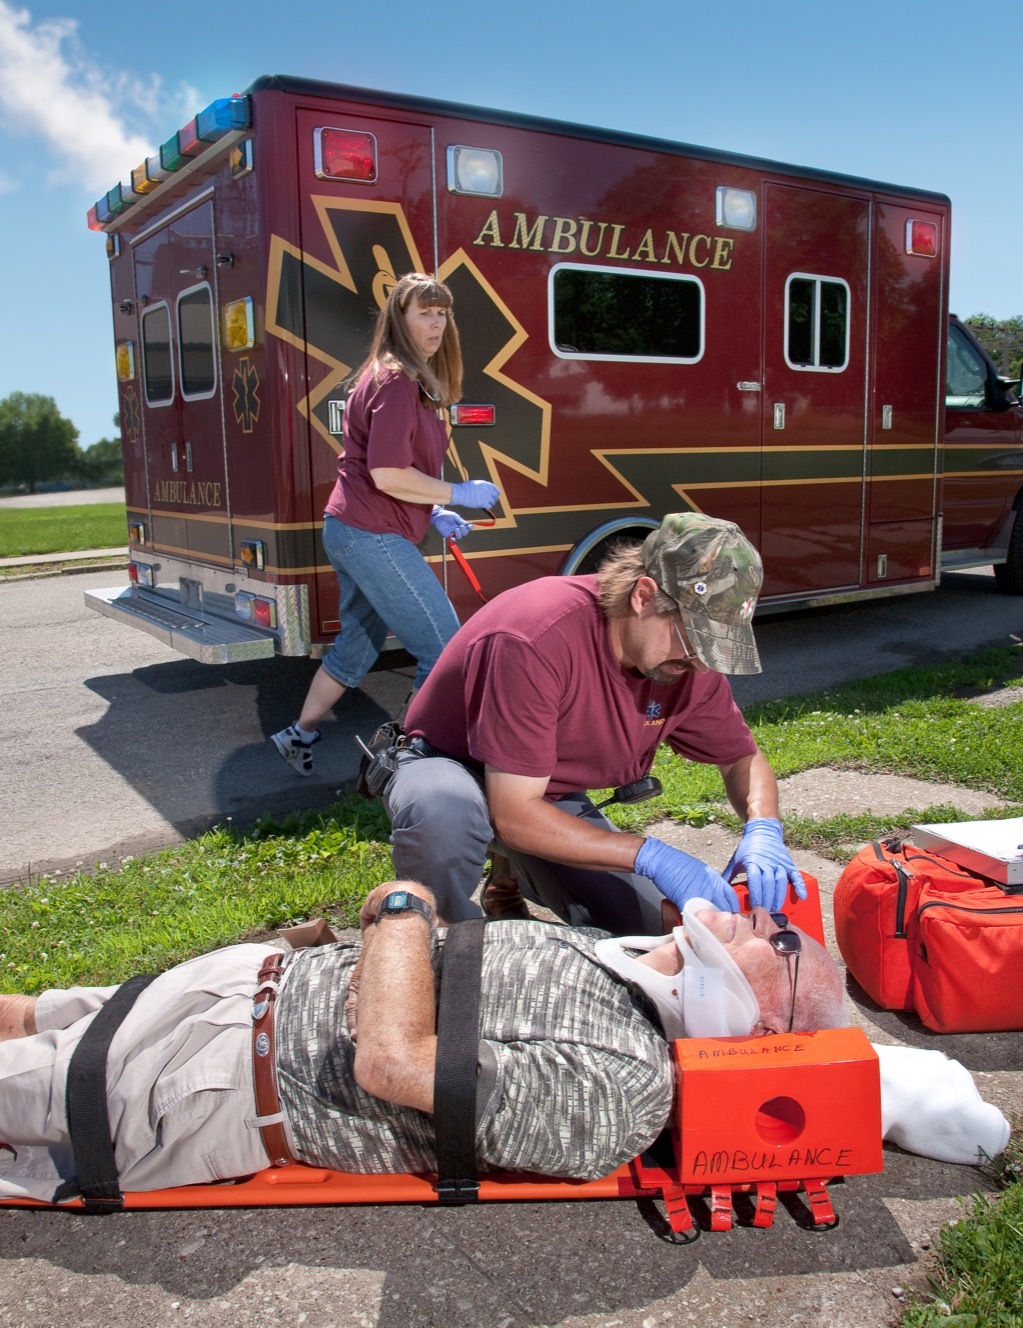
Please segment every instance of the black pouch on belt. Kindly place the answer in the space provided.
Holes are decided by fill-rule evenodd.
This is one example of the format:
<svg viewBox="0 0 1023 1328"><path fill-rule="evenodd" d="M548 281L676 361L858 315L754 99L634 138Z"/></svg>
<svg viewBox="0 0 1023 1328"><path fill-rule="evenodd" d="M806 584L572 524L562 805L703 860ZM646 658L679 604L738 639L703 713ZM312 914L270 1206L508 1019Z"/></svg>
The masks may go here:
<svg viewBox="0 0 1023 1328"><path fill-rule="evenodd" d="M358 793L367 798L374 799L380 796L397 767L397 755L405 741L404 729L395 721L388 721L378 727L368 745L356 736L357 742L362 752L356 787Z"/></svg>

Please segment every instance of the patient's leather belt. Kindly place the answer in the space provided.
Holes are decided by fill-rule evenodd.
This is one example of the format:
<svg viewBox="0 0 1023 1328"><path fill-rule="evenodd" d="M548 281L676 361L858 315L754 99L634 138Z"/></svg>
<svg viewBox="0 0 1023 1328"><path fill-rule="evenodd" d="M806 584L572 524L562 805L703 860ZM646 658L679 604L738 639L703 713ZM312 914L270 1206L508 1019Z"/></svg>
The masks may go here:
<svg viewBox="0 0 1023 1328"><path fill-rule="evenodd" d="M295 952L276 952L266 958L258 974L258 986L253 998L253 1081L257 1116L254 1123L258 1126L271 1166L283 1166L296 1160L288 1144L278 1090L274 1030L274 1008L282 975Z"/></svg>

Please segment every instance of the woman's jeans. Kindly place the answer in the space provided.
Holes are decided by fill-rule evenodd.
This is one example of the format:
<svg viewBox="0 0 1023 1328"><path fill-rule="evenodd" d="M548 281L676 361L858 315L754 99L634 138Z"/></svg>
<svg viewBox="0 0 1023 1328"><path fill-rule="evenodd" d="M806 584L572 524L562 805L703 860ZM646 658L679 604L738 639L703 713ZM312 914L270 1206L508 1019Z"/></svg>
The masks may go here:
<svg viewBox="0 0 1023 1328"><path fill-rule="evenodd" d="M458 616L433 572L413 543L396 533L377 534L352 527L329 515L325 516L322 543L339 580L339 609L340 633L321 663L333 679L347 688L357 687L379 656L389 627L418 664L413 686L420 688L447 642L459 627Z"/></svg>

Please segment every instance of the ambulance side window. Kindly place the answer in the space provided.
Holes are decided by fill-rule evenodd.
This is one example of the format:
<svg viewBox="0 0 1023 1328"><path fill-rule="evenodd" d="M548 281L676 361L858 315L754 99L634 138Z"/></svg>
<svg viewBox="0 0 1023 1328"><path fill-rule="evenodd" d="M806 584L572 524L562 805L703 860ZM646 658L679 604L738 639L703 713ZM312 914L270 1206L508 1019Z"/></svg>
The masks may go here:
<svg viewBox="0 0 1023 1328"><path fill-rule="evenodd" d="M214 393L216 385L216 367L214 334L212 292L207 283L182 293L178 298L177 309L181 389L184 399L208 397Z"/></svg>
<svg viewBox="0 0 1023 1328"><path fill-rule="evenodd" d="M822 372L840 372L847 366L849 357L849 286L842 280L800 273L789 276L786 285L785 324L785 355L787 364L794 369Z"/></svg>
<svg viewBox="0 0 1023 1328"><path fill-rule="evenodd" d="M704 293L702 283L694 277L629 272L613 269L565 264L551 269L549 292L549 333L552 350L562 358L663 361L691 363L701 359L704 347Z"/></svg>
<svg viewBox="0 0 1023 1328"><path fill-rule="evenodd" d="M171 344L170 312L166 303L144 309L141 320L141 332L144 392L147 405L152 406L167 404L173 399L174 386Z"/></svg>
<svg viewBox="0 0 1023 1328"><path fill-rule="evenodd" d="M954 327L950 325L947 338L946 395L946 407L954 409L977 409L987 407L987 365L965 336Z"/></svg>

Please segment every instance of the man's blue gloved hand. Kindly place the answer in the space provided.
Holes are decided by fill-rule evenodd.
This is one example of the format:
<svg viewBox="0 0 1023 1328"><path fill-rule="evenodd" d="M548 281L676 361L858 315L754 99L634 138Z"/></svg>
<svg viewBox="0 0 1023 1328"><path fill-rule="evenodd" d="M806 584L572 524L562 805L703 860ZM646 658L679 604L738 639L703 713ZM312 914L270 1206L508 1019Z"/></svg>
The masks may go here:
<svg viewBox="0 0 1023 1328"><path fill-rule="evenodd" d="M450 501L454 504L470 508L483 509L493 509L500 497L500 491L497 486L487 481L475 480L467 480L453 483Z"/></svg>
<svg viewBox="0 0 1023 1328"><path fill-rule="evenodd" d="M435 506L431 514L430 523L439 533L444 538L456 541L470 533L473 528L472 524L466 521L457 513L439 506Z"/></svg>
<svg viewBox="0 0 1023 1328"><path fill-rule="evenodd" d="M635 872L649 878L660 891L681 911L688 899L695 897L706 898L716 907L724 911L737 912L739 908L738 896L725 879L704 862L655 838L646 838L635 860Z"/></svg>
<svg viewBox="0 0 1023 1328"><path fill-rule="evenodd" d="M805 899L807 895L806 885L784 843L782 823L774 818L754 818L747 822L740 842L723 872L725 880L732 880L739 870L745 869L751 905L761 905L769 911L783 911L790 881L794 887L798 898Z"/></svg>

